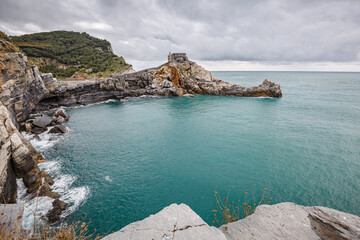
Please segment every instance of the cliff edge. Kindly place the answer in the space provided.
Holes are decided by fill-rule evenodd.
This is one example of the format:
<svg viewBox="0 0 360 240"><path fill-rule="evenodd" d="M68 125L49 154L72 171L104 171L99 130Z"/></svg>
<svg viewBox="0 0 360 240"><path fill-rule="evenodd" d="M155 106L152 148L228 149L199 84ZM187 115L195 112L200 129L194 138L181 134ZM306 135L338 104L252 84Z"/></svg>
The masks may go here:
<svg viewBox="0 0 360 240"><path fill-rule="evenodd" d="M218 229L207 224L189 207L184 204L173 204L165 208L156 214L137 222L131 223L118 231L103 238L105 240L155 239L164 240L235 240L246 239L257 240L270 239L283 240L294 239L313 240L336 239L360 239L360 217L325 207L306 207L292 203L286 202L273 205L261 205L257 207L255 213L247 217L236 222L230 223L222 226Z"/></svg>

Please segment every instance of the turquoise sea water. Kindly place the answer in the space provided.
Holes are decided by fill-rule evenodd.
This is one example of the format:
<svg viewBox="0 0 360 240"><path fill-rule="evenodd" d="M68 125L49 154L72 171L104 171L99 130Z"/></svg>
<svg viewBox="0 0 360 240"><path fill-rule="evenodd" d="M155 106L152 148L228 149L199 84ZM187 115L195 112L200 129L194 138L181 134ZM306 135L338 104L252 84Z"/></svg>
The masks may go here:
<svg viewBox="0 0 360 240"><path fill-rule="evenodd" d="M70 207L66 221L91 220L90 227L101 233L115 231L134 221L140 220L172 203L186 203L206 221L212 223L212 211L216 206L213 190L225 195L231 188L231 199L236 200L243 197L245 191L256 185L258 196L266 186L274 203L288 201L306 205L323 205L360 216L360 73L267 72L213 72L216 77L246 86L258 85L266 78L281 84L284 98L247 98L216 96L208 96L161 98L133 98L126 102L116 101L68 110L71 118L67 125L72 131L51 147L42 149L48 161L44 167L52 171L61 186L58 191L67 193L63 197Z"/></svg>

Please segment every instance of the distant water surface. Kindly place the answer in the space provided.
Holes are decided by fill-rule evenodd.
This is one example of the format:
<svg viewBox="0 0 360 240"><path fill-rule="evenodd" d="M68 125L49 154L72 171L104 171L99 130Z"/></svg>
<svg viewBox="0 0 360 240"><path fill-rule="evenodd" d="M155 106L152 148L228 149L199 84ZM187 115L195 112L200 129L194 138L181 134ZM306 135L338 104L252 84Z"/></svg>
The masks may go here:
<svg viewBox="0 0 360 240"><path fill-rule="evenodd" d="M63 193L63 199L70 204L65 221L91 220L90 227L100 233L115 231L134 221L138 221L158 211L172 203L186 203L206 221L212 223L212 211L217 205L213 194L214 190L225 195L231 189L230 199L235 200L243 197L245 190L251 190L256 183L258 196L264 187L268 188L274 203L289 201L304 205L323 205L360 216L360 73L276 72L213 72L218 78L246 86L258 85L266 78L281 84L284 98L247 98L216 96L207 96L162 98L133 98L126 102L117 101L68 110L71 118L67 125L72 131L50 147L40 148L49 161L42 166L52 172L59 181L58 191Z"/></svg>

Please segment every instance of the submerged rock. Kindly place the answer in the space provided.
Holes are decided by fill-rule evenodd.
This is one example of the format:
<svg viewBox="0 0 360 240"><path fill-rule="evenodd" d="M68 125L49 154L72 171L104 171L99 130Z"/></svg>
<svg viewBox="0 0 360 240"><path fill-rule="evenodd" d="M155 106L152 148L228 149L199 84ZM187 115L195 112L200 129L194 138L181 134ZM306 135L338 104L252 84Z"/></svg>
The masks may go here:
<svg viewBox="0 0 360 240"><path fill-rule="evenodd" d="M47 218L49 223L51 224L56 222L60 220L62 212L66 209L66 204L60 200L59 199L55 199L52 204L53 207L46 215Z"/></svg>

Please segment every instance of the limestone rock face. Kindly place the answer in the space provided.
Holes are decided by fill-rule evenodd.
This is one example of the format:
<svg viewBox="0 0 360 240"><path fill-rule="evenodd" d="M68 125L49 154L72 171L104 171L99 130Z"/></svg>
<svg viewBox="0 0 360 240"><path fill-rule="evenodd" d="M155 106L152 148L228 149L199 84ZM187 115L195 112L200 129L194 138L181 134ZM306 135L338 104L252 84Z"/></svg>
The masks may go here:
<svg viewBox="0 0 360 240"><path fill-rule="evenodd" d="M312 226L315 232L323 239L360 239L360 217L350 214L338 211L330 208L324 207L304 207L309 214L309 218Z"/></svg>
<svg viewBox="0 0 360 240"><path fill-rule="evenodd" d="M325 239L360 239L360 217L324 207L306 207L290 203L281 203L274 205L261 205L257 207L255 213L239 221L221 226L220 228L229 240L250 239L254 240L267 239L300 239L309 240L314 239L318 240Z"/></svg>
<svg viewBox="0 0 360 240"><path fill-rule="evenodd" d="M182 59L181 61L176 61L178 55L174 54L168 57L172 60L162 65L153 71L153 86L158 89L158 94L163 95L168 95L169 90L165 90L160 88L169 88L170 82L175 89L182 89L181 93L217 95L227 95L245 97L282 97L282 93L279 84L272 82L268 80L264 80L263 83L257 86L246 88L236 84L223 81L214 77L210 71L208 71L194 62L188 60L186 56L181 55ZM173 91L171 95L178 96L177 91Z"/></svg>
<svg viewBox="0 0 360 240"><path fill-rule="evenodd" d="M42 155L35 150L27 140L25 140L13 123L10 116L11 114L5 106L0 102L0 171L0 203L16 203L17 189L16 178L22 178L23 181L28 190L27 190L33 197L40 186L39 196L47 196L58 200L59 196L55 193L54 193L50 187L53 183L52 178L46 172L42 172L38 167L35 160L43 159ZM63 210L61 207L60 210L55 213L59 213L57 218L59 218ZM43 177L44 181L40 181ZM38 185L42 182L41 186Z"/></svg>
<svg viewBox="0 0 360 240"><path fill-rule="evenodd" d="M7 108L0 102L0 140L1 144L0 155L0 202L3 203L4 201L10 203L16 203L16 191L17 187L16 182L16 177L23 177L29 172L34 169L35 163L33 159L29 150L23 142L21 135L14 125L11 120L10 114ZM25 183L29 185L29 181Z"/></svg>
<svg viewBox="0 0 360 240"><path fill-rule="evenodd" d="M1 39L0 40L0 63L1 67L0 76L0 98L5 106L7 106L15 119L18 122L24 121L34 108L36 105L48 92L41 77L37 67L31 64L23 54L14 50L10 51L9 49L10 43Z"/></svg>
<svg viewBox="0 0 360 240"><path fill-rule="evenodd" d="M192 239L201 240L226 240L225 235L217 228L208 226L191 208L184 204L176 205L178 204L172 204L158 213L147 218L141 221L132 223L126 226L119 231L111 234L102 239L109 240L113 239L120 240L140 239L173 240L188 240Z"/></svg>

